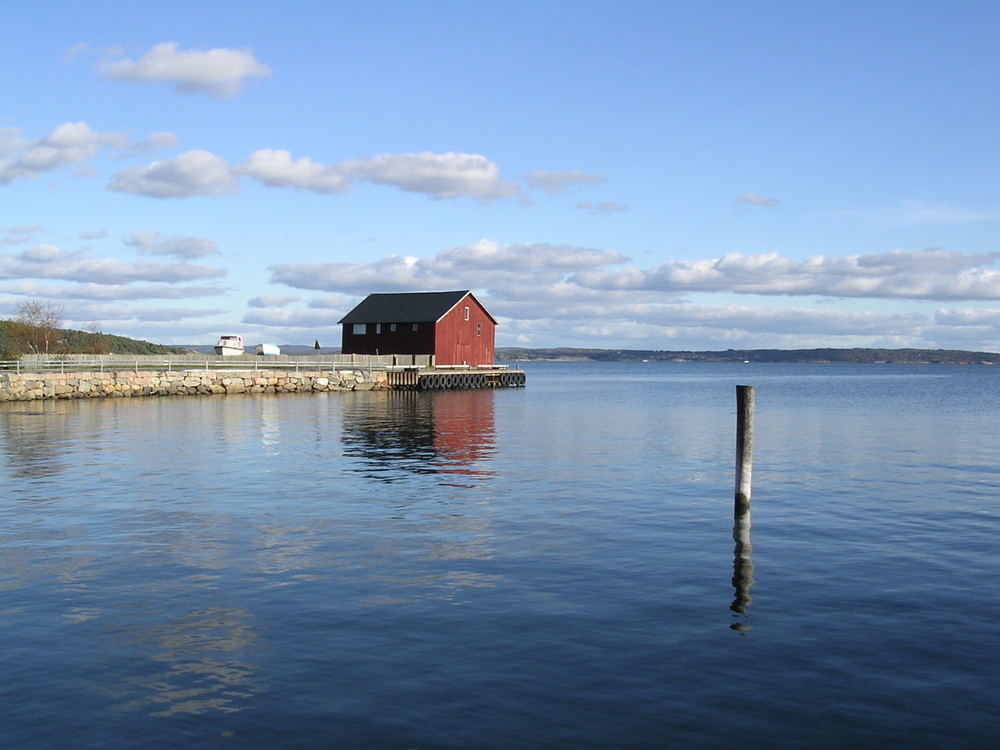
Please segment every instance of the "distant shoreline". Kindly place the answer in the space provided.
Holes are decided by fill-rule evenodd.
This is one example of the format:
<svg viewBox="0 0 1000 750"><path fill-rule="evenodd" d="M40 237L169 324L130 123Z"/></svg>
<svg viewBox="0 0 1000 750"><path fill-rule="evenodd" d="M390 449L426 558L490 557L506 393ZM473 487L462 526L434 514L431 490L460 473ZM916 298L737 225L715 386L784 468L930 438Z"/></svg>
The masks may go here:
<svg viewBox="0 0 1000 750"><path fill-rule="evenodd" d="M669 362L730 362L789 363L910 364L971 364L1000 365L1000 353L954 350L859 348L820 348L795 350L769 349L731 349L719 351L602 349L572 348L568 347L544 348L496 347L495 354L496 361L520 362L543 361L626 362L630 361ZM282 344L281 353L296 356L324 356L340 353L340 347L316 349L312 346ZM215 349L209 345L191 345L177 348L195 353L212 354Z"/></svg>
<svg viewBox="0 0 1000 750"><path fill-rule="evenodd" d="M832 348L793 350L761 349L749 350L699 351L617 350L566 348L536 349L508 348L496 348L496 359L500 361L526 362L531 361L601 361L618 362L637 361L660 362L719 362L788 363L907 364L978 364L991 365L1000 364L1000 353L952 350L896 349L868 349L864 348L836 349Z"/></svg>

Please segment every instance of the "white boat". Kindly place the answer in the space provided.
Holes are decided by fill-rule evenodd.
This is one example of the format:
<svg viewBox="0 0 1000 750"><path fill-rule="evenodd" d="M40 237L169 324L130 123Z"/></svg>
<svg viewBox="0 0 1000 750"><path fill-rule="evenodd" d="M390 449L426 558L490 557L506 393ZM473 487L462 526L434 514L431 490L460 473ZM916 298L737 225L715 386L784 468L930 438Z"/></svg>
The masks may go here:
<svg viewBox="0 0 1000 750"><path fill-rule="evenodd" d="M260 343L255 348L256 355L269 356L276 356L280 355L280 349L277 345L269 343Z"/></svg>
<svg viewBox="0 0 1000 750"><path fill-rule="evenodd" d="M222 335L215 346L215 350L216 354L226 356L236 356L244 354L244 347L242 337L238 335Z"/></svg>

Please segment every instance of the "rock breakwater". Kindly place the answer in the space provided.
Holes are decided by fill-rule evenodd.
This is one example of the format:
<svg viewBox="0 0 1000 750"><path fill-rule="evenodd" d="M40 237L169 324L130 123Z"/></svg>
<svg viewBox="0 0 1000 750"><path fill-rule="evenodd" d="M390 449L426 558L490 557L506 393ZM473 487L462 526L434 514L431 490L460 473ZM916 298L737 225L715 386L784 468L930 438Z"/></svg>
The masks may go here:
<svg viewBox="0 0 1000 750"><path fill-rule="evenodd" d="M30 401L42 399L119 398L258 393L294 393L369 390L384 390L389 388L385 372L345 369L325 371L259 370L214 370L68 372L0 373L0 401Z"/></svg>

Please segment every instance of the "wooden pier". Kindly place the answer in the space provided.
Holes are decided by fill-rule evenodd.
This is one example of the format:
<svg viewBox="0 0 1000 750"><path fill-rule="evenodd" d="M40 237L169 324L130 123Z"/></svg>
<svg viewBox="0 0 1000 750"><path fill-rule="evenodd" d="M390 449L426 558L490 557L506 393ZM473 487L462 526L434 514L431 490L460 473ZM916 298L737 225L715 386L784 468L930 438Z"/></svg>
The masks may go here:
<svg viewBox="0 0 1000 750"><path fill-rule="evenodd" d="M525 372L518 370L496 369L453 369L437 368L431 369L411 368L387 369L387 384L391 390L460 390L517 387L523 387L526 383Z"/></svg>

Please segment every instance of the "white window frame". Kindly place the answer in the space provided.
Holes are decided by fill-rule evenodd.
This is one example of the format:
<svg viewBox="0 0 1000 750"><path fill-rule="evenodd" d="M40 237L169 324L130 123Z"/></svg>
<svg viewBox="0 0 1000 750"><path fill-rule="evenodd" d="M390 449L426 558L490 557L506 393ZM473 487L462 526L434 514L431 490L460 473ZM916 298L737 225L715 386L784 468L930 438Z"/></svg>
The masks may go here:
<svg viewBox="0 0 1000 750"><path fill-rule="evenodd" d="M470 308L467 306L465 306L464 311L464 320L469 322L470 318Z"/></svg>
<svg viewBox="0 0 1000 750"><path fill-rule="evenodd" d="M367 331L366 323L354 323L353 326L353 335L366 335Z"/></svg>

